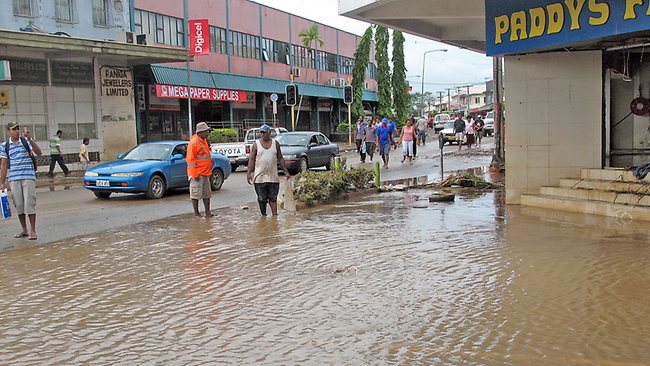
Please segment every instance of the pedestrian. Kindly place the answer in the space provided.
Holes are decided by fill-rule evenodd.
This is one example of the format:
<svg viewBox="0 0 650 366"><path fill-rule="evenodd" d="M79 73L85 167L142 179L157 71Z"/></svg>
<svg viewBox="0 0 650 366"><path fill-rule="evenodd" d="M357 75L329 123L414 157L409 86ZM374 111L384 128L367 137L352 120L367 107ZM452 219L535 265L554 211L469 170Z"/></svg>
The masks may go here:
<svg viewBox="0 0 650 366"><path fill-rule="evenodd" d="M50 164L48 174L50 178L54 177L53 171L56 163L60 166L66 177L69 175L69 169L66 165L62 156L61 145L61 138L63 134L62 130L57 130L56 134L50 140Z"/></svg>
<svg viewBox="0 0 650 366"><path fill-rule="evenodd" d="M482 118L483 117L479 115L475 123L476 134L477 146L481 146L482 140L482 138L484 134L484 128L485 124Z"/></svg>
<svg viewBox="0 0 650 366"><path fill-rule="evenodd" d="M79 155L80 161L82 165L82 170L87 171L89 163L89 156L87 147L89 144L90 139L86 137L82 139L82 143L80 146Z"/></svg>
<svg viewBox="0 0 650 366"><path fill-rule="evenodd" d="M473 122L471 115L468 119L466 126L466 132L465 130L468 149L472 149L471 148L475 141L475 127L474 120Z"/></svg>
<svg viewBox="0 0 650 366"><path fill-rule="evenodd" d="M410 118L411 124L414 128L415 133L413 137L413 148L412 155L413 159L415 159L417 154L418 139L417 138L418 131L416 125L416 121L414 117L412 117ZM405 123L405 127L406 125L408 123Z"/></svg>
<svg viewBox="0 0 650 366"><path fill-rule="evenodd" d="M388 126L390 130L391 138L391 142L394 149L397 149L397 141L398 129L396 124L394 120L391 118L392 119L388 122Z"/></svg>
<svg viewBox="0 0 650 366"><path fill-rule="evenodd" d="M417 138L418 142L418 146L420 144L424 146L426 143L426 141L428 126L427 120L423 117L420 117L417 121L416 128L418 132Z"/></svg>
<svg viewBox="0 0 650 366"><path fill-rule="evenodd" d="M0 190L4 190L6 182L8 182L12 192L13 201L22 229L20 233L15 235L15 239L27 237L31 240L37 240L36 225L36 170L37 166L35 156L42 156L42 150L32 138L29 131L24 130L24 136L20 136L20 126L18 122L13 121L8 124L7 129L8 140L2 144L0 151ZM29 220L31 230L28 232L26 216Z"/></svg>
<svg viewBox="0 0 650 366"><path fill-rule="evenodd" d="M357 153L361 155L361 151L363 139L363 134L365 127L364 119L362 115L357 120L354 132L354 138L355 140ZM361 157L361 161L363 162L363 157Z"/></svg>
<svg viewBox="0 0 650 366"><path fill-rule="evenodd" d="M375 142L377 126L374 121L370 120L364 131L364 137L366 154L369 156L371 162L373 161L373 157L376 146Z"/></svg>
<svg viewBox="0 0 650 366"><path fill-rule="evenodd" d="M456 142L458 143L459 151L461 150L462 143L464 135L466 125L465 122L460 115L456 115L458 116L454 122L454 129Z"/></svg>
<svg viewBox="0 0 650 366"><path fill-rule="evenodd" d="M291 177L286 167L279 143L271 138L270 126L264 124L260 128L261 137L255 141L251 150L251 157L248 164L247 179L248 184L254 185L260 210L261 216L267 216L267 204L270 206L273 216L278 216L277 202L277 198L279 191L279 186L278 163L284 172L287 181L286 184L290 184Z"/></svg>
<svg viewBox="0 0 650 366"><path fill-rule="evenodd" d="M376 131L377 139L376 137L376 142L379 147L379 152L384 164L383 163L383 168L388 169L389 160L391 147L393 145L392 132L391 128L388 126L388 122L387 118L383 118L382 121L381 126L378 127Z"/></svg>
<svg viewBox="0 0 650 366"><path fill-rule="evenodd" d="M199 206L199 200L202 200L205 212L205 217L212 217L210 206L211 194L212 194L210 181L212 174L212 169L213 163L210 148L207 139L210 132L209 126L205 122L201 122L196 125L196 132L192 137L188 145L186 157L187 167L187 174L190 181L190 196L192 203L195 216L200 217Z"/></svg>
<svg viewBox="0 0 650 366"><path fill-rule="evenodd" d="M409 161L409 165L413 163L412 159L413 157L413 148L416 142L414 141L416 133L415 128L412 123L413 119L408 119L405 126L402 129L400 136L400 140L402 144L403 154L403 158L401 162L404 163L407 157Z"/></svg>

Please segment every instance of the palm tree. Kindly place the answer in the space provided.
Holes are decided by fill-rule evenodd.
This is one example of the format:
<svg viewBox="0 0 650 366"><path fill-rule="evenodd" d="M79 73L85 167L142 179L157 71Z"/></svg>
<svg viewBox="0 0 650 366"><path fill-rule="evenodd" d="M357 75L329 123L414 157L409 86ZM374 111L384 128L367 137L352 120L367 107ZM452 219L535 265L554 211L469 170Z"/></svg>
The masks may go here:
<svg viewBox="0 0 650 366"><path fill-rule="evenodd" d="M316 51L312 49L312 45L315 41L318 46L323 46L325 42L319 35L319 29L317 25L314 24L308 28L301 30L298 35L301 39L303 46L307 48L312 56L311 58L314 62L313 63L314 68L317 68L317 62ZM301 94L299 102L297 115L296 120L296 125L298 125L299 118L302 101L304 94ZM307 81L307 75L305 75L305 81Z"/></svg>

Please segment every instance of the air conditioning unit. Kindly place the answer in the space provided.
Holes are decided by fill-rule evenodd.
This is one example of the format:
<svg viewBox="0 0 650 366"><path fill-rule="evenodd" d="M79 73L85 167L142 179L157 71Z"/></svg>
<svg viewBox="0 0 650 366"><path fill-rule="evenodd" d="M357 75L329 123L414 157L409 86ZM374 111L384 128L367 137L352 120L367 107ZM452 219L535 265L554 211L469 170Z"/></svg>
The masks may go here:
<svg viewBox="0 0 650 366"><path fill-rule="evenodd" d="M346 84L346 80L343 78L337 78L339 79L334 79L336 80L335 85L336 83L336 86L340 87L344 87Z"/></svg>
<svg viewBox="0 0 650 366"><path fill-rule="evenodd" d="M300 68L299 68L295 67L297 68L292 68L291 70L291 74L295 77L300 77Z"/></svg>
<svg viewBox="0 0 650 366"><path fill-rule="evenodd" d="M329 79L328 85L332 87L335 87L339 85L337 84L339 80L340 79L333 78L331 79Z"/></svg>
<svg viewBox="0 0 650 366"><path fill-rule="evenodd" d="M366 90L370 90L370 87L369 82L365 81L364 84L364 89Z"/></svg>
<svg viewBox="0 0 650 366"><path fill-rule="evenodd" d="M116 41L118 42L127 43L131 43L131 44L135 43L135 36L133 32L118 32L117 34Z"/></svg>
<svg viewBox="0 0 650 366"><path fill-rule="evenodd" d="M345 66L353 66L353 61L349 60L346 60L345 62Z"/></svg>
<svg viewBox="0 0 650 366"><path fill-rule="evenodd" d="M150 45L154 44L154 40L153 35L149 34L139 34L137 35L136 36L136 43L142 45Z"/></svg>

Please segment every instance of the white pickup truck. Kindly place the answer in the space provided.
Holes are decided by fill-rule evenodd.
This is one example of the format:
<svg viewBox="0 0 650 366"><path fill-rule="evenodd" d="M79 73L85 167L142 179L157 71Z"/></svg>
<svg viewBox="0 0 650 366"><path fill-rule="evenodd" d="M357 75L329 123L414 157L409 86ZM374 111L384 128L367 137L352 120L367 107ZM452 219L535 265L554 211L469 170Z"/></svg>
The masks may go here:
<svg viewBox="0 0 650 366"><path fill-rule="evenodd" d="M211 149L213 153L218 153L224 155L229 159L231 166L231 171L235 172L238 166L247 166L252 146L255 140L260 137L259 128L248 129L243 142L229 143L220 143L211 145ZM289 132L284 128L271 128L271 136L272 138L276 136L280 133Z"/></svg>

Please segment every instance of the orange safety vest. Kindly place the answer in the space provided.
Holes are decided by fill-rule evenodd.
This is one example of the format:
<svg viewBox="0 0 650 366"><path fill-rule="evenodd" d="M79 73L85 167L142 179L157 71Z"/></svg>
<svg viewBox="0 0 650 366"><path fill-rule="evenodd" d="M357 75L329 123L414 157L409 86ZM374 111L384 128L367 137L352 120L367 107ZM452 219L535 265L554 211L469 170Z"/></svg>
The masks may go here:
<svg viewBox="0 0 650 366"><path fill-rule="evenodd" d="M194 134L188 146L187 155L187 173L189 177L196 178L200 176L210 176L212 173L212 160L210 150L208 143L205 139L201 139L198 135Z"/></svg>

